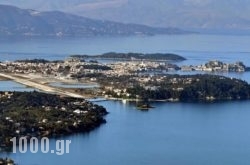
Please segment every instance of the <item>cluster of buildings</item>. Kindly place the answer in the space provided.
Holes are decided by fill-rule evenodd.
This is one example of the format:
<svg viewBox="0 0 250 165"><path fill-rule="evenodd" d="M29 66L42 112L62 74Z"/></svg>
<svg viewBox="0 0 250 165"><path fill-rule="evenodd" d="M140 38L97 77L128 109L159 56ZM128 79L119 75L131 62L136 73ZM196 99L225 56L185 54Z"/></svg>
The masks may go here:
<svg viewBox="0 0 250 165"><path fill-rule="evenodd" d="M14 94L10 92L5 91L7 92L1 92L0 95L0 99L3 98L12 98L10 97Z"/></svg>
<svg viewBox="0 0 250 165"><path fill-rule="evenodd" d="M146 90L155 91L161 89L162 86L167 84L171 87L171 90L176 91L180 91L184 90L183 86L189 85L195 82L199 82L200 80L199 78L195 77L177 77L173 76L155 75L151 75L149 76L133 76L127 79L131 79L125 84L123 84L123 82L116 83L118 82L111 82L109 86L105 86L102 94L107 98L111 98L114 96L116 96L120 98L130 98L131 94L132 93L129 93L127 89L129 88L133 88L136 84L132 82L138 82L142 88ZM135 97L139 97L139 95Z"/></svg>
<svg viewBox="0 0 250 165"><path fill-rule="evenodd" d="M207 63L203 65L193 66L192 65L188 66L182 66L181 69L183 71L198 71L215 72L244 72L248 70L248 68L242 63L244 62L236 62L231 64L229 63L224 63L220 61L214 60L216 61L210 61Z"/></svg>
<svg viewBox="0 0 250 165"><path fill-rule="evenodd" d="M16 73L27 74L33 73L34 74L40 74L46 76L52 76L58 78L72 78L72 75L76 75L78 74L83 75L91 73L100 73L111 76L132 75L136 75L139 73L167 73L167 71L175 71L179 70L186 71L205 71L214 72L218 71L237 72L243 72L249 70L242 62L238 62L230 64L219 61L210 61L204 65L192 66L193 65L179 67L174 64L163 62L138 61L131 61L117 62L108 64L104 64L91 62L86 62L76 58L69 58L64 61L47 62L36 60L38 61L34 62L28 60L14 62L10 62L0 63L0 72ZM97 80L94 77L93 80Z"/></svg>
<svg viewBox="0 0 250 165"><path fill-rule="evenodd" d="M41 63L25 62L6 62L4 63L0 63L0 70L1 72L14 73L21 73L26 74L33 73L50 74L56 74L58 69L60 65L59 63L55 62L56 63L51 62L47 63Z"/></svg>
<svg viewBox="0 0 250 165"><path fill-rule="evenodd" d="M119 62L108 64L95 63L82 61L78 59L73 58L69 58L64 61L48 62L32 62L28 60L21 61L11 62L0 63L0 72L15 73L26 74L35 73L45 75L52 75L56 77L71 77L71 75L76 74L100 73L107 75L116 76L125 75L129 75L140 72L160 72L170 70L175 70L179 69L177 65L164 63L165 62L151 62L147 61L143 62L137 61L133 61ZM111 68L109 69L101 69L104 67ZM96 67L89 67L94 66Z"/></svg>
<svg viewBox="0 0 250 165"><path fill-rule="evenodd" d="M24 61L7 62L1 63L0 64L0 72L11 73L26 74L39 74L45 76L52 76L58 78L70 78L72 74L83 73L96 73L101 72L101 70L95 69L85 69L84 65L85 66L92 65L94 64L88 62L75 61L71 61L65 60L65 61L45 62L33 62L28 60ZM98 65L103 66L103 64L96 64L94 65Z"/></svg>
<svg viewBox="0 0 250 165"><path fill-rule="evenodd" d="M166 71L165 64L166 63L160 62L151 62L147 61L143 62L137 61L128 61L124 62L119 62L111 64L109 64L107 65L113 69L107 72L105 72L109 75L118 75L116 76L124 75L128 75L133 74L139 72L156 71L162 71L161 67L162 69L163 67Z"/></svg>

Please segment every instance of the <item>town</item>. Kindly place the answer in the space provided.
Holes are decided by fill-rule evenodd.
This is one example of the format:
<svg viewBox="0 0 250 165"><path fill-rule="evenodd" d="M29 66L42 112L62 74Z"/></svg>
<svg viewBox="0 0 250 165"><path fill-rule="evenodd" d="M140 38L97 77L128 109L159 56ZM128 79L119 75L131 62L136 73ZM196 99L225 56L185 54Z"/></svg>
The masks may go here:
<svg viewBox="0 0 250 165"><path fill-rule="evenodd" d="M201 99L209 100L218 99L243 99L248 98L248 86L243 82L233 79L221 76L214 76L206 73L213 72L244 72L250 69L241 62L236 62L232 64L226 63L219 61L210 61L204 65L192 66L179 66L173 61L130 60L122 61L110 61L107 63L101 63L94 59L84 59L78 56L71 56L63 61L49 61L41 59L27 60L22 60L11 62L4 62L0 63L0 68L1 76L46 92L52 92L56 94L73 97L92 98L103 97L109 99L146 100L144 99L154 100L177 101L188 99L198 100ZM94 87L90 89L73 88L55 87L51 86L50 82L61 82L67 84L81 83L98 84L98 87ZM200 75L177 75L175 71L181 72L194 71L204 72L206 74ZM218 93L214 90L220 91L221 83L229 83L228 89L233 91L227 91L223 89L222 93ZM239 94L243 89L233 89L236 84L240 84L246 89L244 95ZM196 87L207 83L209 80L210 83L209 87L196 89ZM195 88L190 93L190 88Z"/></svg>
<svg viewBox="0 0 250 165"><path fill-rule="evenodd" d="M192 65L188 66L182 66L181 69L183 71L197 71L214 72L242 72L249 71L249 67L247 67L242 63L244 62L236 62L231 64L229 63L224 63L221 61L213 60L215 61L210 61L207 63L203 65L193 66Z"/></svg>
<svg viewBox="0 0 250 165"><path fill-rule="evenodd" d="M65 79L74 77L74 75L79 74L88 74L101 73L107 75L119 76L120 75L128 75L140 73L144 72L153 73L166 73L170 71L193 71L216 72L242 72L249 71L249 67L246 67L243 62L236 62L231 64L216 60L207 62L206 64L195 66L191 65L187 65L179 66L168 61L143 61L145 60L137 61L128 61L114 62L105 64L103 63L99 63L95 60L90 60L87 62L76 57L70 57L62 61L49 61L41 59L27 60L22 60L11 62L4 62L0 63L0 71L7 73L32 74L40 74L44 76L53 76L57 78Z"/></svg>
<svg viewBox="0 0 250 165"><path fill-rule="evenodd" d="M96 100L98 98L106 100L113 100L132 101L136 103L136 109L144 111L153 108L150 104L151 101L184 102L193 102L202 101L207 102L231 100L245 100L250 99L250 85L246 82L238 79L212 74L207 74L207 72L243 72L249 69L241 62L237 62L233 64L228 64L218 61L211 61L203 65L195 66L179 66L169 61L156 61L138 60L109 62L105 64L93 59L83 60L85 59L74 57L70 57L62 61L49 61L41 59L12 61L14 62L0 62L0 74L1 80L11 80L36 89L32 92L18 92L12 91L0 92L0 96L1 100L0 105L0 120L2 124L0 124L0 149L11 150L10 146L12 146L9 140L13 137L52 137L82 132L88 132L98 127L106 122L104 116L109 113L104 107L94 104L90 99ZM66 84L97 84L99 85L89 88L72 88ZM204 71L205 74L192 74L178 75L176 71ZM60 82L66 85L66 87L52 86L50 82ZM11 162L11 160L0 160L3 162Z"/></svg>

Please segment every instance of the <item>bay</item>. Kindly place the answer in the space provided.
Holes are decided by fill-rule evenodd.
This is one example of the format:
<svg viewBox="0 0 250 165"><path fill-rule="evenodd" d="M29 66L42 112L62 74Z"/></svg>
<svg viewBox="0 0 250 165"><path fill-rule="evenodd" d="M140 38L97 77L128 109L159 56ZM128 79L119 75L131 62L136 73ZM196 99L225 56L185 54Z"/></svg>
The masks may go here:
<svg viewBox="0 0 250 165"><path fill-rule="evenodd" d="M44 154L40 152L35 154L29 152L24 154L18 153L9 155L21 165L67 164L109 165L114 164L125 165L129 164L136 165L140 164L151 165L153 164L158 165L166 164L177 165L183 164L188 165L198 164L209 165L213 164L218 165L222 164L233 165L244 165L250 163L250 145L249 140L250 136L249 119L250 112L249 107L250 101L245 101L229 102L208 104L196 103L153 103L156 108L148 112L137 111L134 104L123 104L122 102L110 101L99 103L104 106L111 112L107 117L107 124L88 134L81 134L59 139L71 140L70 153L60 156L53 154ZM50 146L52 149L55 145L55 140L50 140Z"/></svg>
<svg viewBox="0 0 250 165"><path fill-rule="evenodd" d="M45 154L41 153L33 154L30 152L24 154L2 153L1 156L8 156L17 161L19 165L42 165L46 164L50 165L58 164L62 165L70 164L106 165L115 164L123 165L127 164L136 165L150 165L154 164L159 165L165 164L178 165L182 164L189 165L201 164L204 165L219 165L223 164L232 165L241 165L250 164L250 145L249 141L250 137L250 122L249 118L250 114L250 101L237 101L210 103L153 103L154 109L147 112L138 111L133 103L125 103L117 101L98 102L98 104L105 106L110 113L106 118L108 123L88 134L80 134L59 138L66 140L73 140L70 149L70 153L60 156L51 153ZM0 41L0 61L23 59L43 58L53 60L63 60L70 54L89 54L93 55L113 51L117 52L168 53L176 53L189 59L177 64L201 64L211 60L221 60L227 62L243 61L248 66L250 66L250 36L231 36L227 35L223 36L209 35L171 35L169 36L135 37L117 38L93 38L58 40L51 39L43 40L38 39L18 41ZM245 73L220 73L226 76L239 78L250 82L250 75L248 71ZM50 147L55 146L56 139L50 139Z"/></svg>

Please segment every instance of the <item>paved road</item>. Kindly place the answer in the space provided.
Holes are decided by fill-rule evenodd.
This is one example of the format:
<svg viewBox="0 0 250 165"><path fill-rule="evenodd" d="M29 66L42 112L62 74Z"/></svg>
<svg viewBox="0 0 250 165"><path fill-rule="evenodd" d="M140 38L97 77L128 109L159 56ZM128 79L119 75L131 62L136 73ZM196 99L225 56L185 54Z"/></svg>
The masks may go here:
<svg viewBox="0 0 250 165"><path fill-rule="evenodd" d="M21 84L32 87L36 89L38 89L42 91L44 91L48 93L51 93L61 95L77 98L85 98L83 97L85 96L81 95L71 92L62 90L55 87L53 87L46 85L31 81L27 79L17 76L4 73L0 73L0 76L14 81Z"/></svg>

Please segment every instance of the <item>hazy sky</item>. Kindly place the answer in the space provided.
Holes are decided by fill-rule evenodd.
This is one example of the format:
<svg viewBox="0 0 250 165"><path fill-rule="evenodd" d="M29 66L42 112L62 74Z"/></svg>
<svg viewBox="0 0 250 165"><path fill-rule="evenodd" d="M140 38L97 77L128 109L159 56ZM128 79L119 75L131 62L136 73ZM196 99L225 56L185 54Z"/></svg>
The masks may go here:
<svg viewBox="0 0 250 165"><path fill-rule="evenodd" d="M192 29L215 29L219 30L228 29L250 30L250 0L0 0L0 4L8 4L17 6L23 8L27 8L39 10L59 10L92 18L103 19L128 23L139 23L154 26L160 26L165 27L169 26Z"/></svg>

